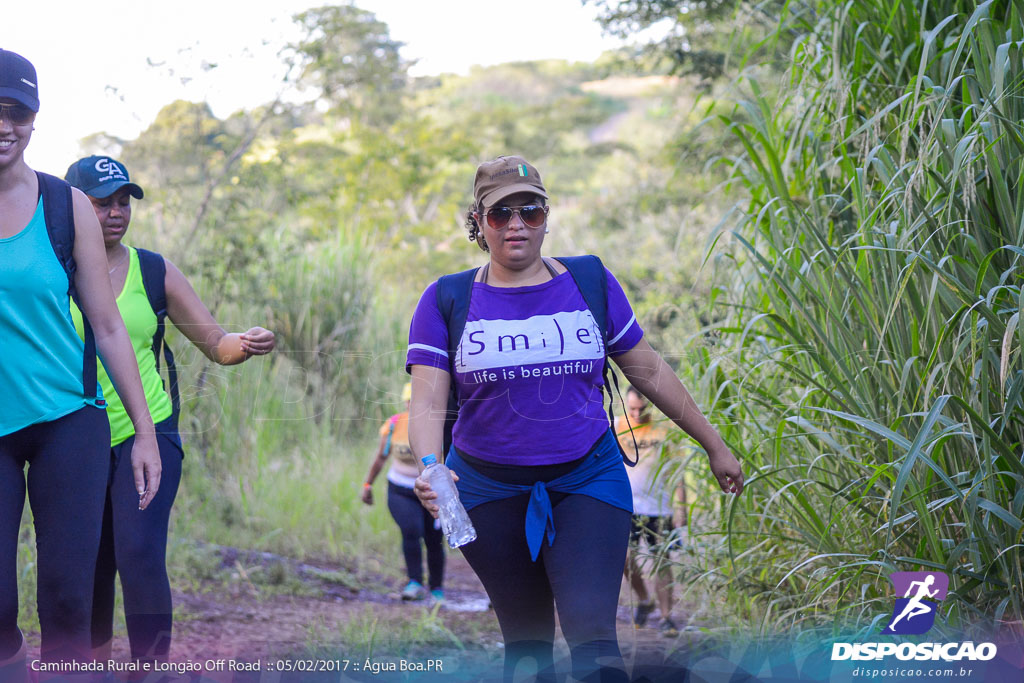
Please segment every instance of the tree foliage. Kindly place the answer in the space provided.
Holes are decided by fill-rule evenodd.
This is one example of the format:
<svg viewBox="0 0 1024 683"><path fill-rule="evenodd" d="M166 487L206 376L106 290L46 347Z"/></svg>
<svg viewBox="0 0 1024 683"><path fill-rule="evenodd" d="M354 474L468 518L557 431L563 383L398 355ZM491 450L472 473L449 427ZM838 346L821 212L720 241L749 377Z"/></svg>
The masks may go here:
<svg viewBox="0 0 1024 683"><path fill-rule="evenodd" d="M639 47L638 56L654 57L665 62L672 73L693 73L707 80L714 80L728 74L727 64L731 59L734 63L755 43L764 39L774 27L784 2L776 0L583 0L596 6L599 12L598 20L609 33L624 38L630 38L646 31L653 35L646 44Z"/></svg>
<svg viewBox="0 0 1024 683"><path fill-rule="evenodd" d="M330 5L311 9L296 15L295 19L306 32L306 37L292 47L300 64L299 83L318 90L318 96L331 107L342 109L347 116L358 117L362 114L371 114L370 120L390 122L398 116L407 81L408 64L400 54L401 43L390 38L387 25L370 12L351 5Z"/></svg>

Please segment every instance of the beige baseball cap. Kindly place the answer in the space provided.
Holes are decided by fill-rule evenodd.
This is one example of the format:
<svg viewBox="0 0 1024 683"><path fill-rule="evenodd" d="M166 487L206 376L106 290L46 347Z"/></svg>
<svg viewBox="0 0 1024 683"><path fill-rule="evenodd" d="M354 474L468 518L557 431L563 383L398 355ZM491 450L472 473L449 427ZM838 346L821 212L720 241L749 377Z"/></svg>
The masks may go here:
<svg viewBox="0 0 1024 683"><path fill-rule="evenodd" d="M529 192L548 199L547 194L537 169L520 156L500 156L493 160L480 164L477 169L474 184L474 198L476 207L490 207L507 196L521 192Z"/></svg>

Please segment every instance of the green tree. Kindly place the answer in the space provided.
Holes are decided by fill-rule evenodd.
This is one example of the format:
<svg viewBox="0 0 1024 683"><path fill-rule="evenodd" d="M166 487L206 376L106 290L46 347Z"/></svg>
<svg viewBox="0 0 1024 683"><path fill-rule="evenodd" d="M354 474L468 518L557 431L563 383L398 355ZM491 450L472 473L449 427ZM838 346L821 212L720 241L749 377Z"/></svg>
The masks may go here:
<svg viewBox="0 0 1024 683"><path fill-rule="evenodd" d="M599 9L598 21L611 34L627 39L649 29L661 34L639 47L639 56L666 61L672 73L699 75L702 79L713 80L727 74L727 62L744 56L751 47L770 35L785 2L777 0L583 0Z"/></svg>
<svg viewBox="0 0 1024 683"><path fill-rule="evenodd" d="M317 88L319 97L331 107L353 118L370 117L372 121L389 123L398 117L407 82L408 63L400 55L401 42L394 41L390 36L387 25L370 12L351 5L334 5L314 8L296 15L295 20L306 30L306 36L291 47L299 65L298 84Z"/></svg>

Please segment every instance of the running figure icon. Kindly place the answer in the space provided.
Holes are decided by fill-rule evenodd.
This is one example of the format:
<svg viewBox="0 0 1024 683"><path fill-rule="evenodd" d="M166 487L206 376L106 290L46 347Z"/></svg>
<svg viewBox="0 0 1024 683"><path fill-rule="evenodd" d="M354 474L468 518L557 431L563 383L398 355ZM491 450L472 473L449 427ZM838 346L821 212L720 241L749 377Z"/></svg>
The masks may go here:
<svg viewBox="0 0 1024 683"><path fill-rule="evenodd" d="M930 592L929 588L935 581L934 575L930 574L922 581L915 581L911 583L904 597L910 599L901 613L889 624L888 629L892 631L897 623L905 617L909 620L917 616L931 612L933 607L922 602L923 598L933 598L939 592L938 589ZM911 595L917 585L917 593L912 598Z"/></svg>
<svg viewBox="0 0 1024 683"><path fill-rule="evenodd" d="M897 598L893 611L893 617L882 633L887 634L921 634L932 628L939 603L945 598L948 591L948 576L940 572L897 572L890 575L898 596L902 594L902 598Z"/></svg>

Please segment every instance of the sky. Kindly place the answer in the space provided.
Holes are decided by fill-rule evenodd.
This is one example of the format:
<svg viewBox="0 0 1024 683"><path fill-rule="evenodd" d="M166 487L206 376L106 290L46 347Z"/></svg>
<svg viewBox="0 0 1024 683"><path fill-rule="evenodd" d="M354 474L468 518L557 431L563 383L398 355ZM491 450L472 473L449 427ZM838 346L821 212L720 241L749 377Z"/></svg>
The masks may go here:
<svg viewBox="0 0 1024 683"><path fill-rule="evenodd" d="M270 101L278 94L283 68L277 54L282 46L299 35L291 16L304 9L327 3L304 0L113 0L100 4L53 0L5 2L0 30L0 47L25 55L37 68L41 106L26 159L31 167L61 176L80 153L79 139L101 130L123 138L133 138L149 124L162 106L178 98L209 102L217 116ZM417 61L411 74L466 73L471 66L550 58L590 61L622 41L602 34L593 6L581 6L580 0L519 0L514 4L480 0L359 0L356 5L372 12L389 25L392 38L406 44L402 51L404 58Z"/></svg>

